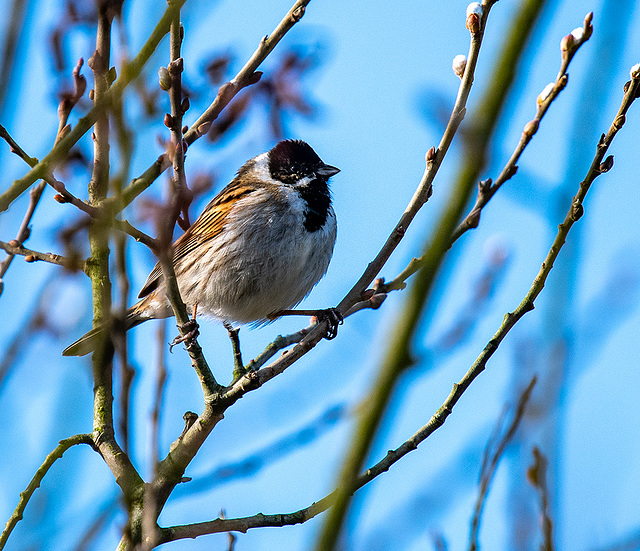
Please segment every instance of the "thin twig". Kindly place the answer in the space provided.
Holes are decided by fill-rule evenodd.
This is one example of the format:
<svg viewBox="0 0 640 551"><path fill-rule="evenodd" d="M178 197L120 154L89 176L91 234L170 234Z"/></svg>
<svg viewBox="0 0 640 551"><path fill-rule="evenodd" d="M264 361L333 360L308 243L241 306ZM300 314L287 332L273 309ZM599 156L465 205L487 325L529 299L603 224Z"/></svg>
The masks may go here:
<svg viewBox="0 0 640 551"><path fill-rule="evenodd" d="M188 146L207 133L213 121L218 117L220 113L241 90L259 81L261 74L257 69L285 35L303 16L306 7L311 0L297 0L272 33L264 37L250 59L232 80L221 86L215 99L200 117L195 121L184 135L184 140ZM108 205L118 208L123 208L151 185L171 164L171 159L165 154L159 157L143 174L136 178L123 191L123 198L124 202L122 206ZM3 205L0 201L0 210ZM108 199L106 203L112 203Z"/></svg>
<svg viewBox="0 0 640 551"><path fill-rule="evenodd" d="M582 36L576 41L570 33L571 41L566 37L562 40L561 47L562 61L557 77L550 90L543 99L542 94L538 99L536 116L530 121L525 126L515 150L499 175L493 183L491 179L479 181L476 203L466 217L460 222L452 233L449 243L449 248L467 231L478 226L482 210L504 183L514 176L517 170L517 163L526 147L537 131L541 121L551 105L566 85L568 77L567 72L570 63L578 49L589 39L593 31L591 23L593 14L589 13L585 18ZM413 258L403 271L381 288L386 292L405 288L407 279L423 267L426 263L426 254L418 258Z"/></svg>
<svg viewBox="0 0 640 551"><path fill-rule="evenodd" d="M265 348L256 358L251 360L244 369L245 372L256 371L260 368L279 351L298 343L318 324L314 323L309 326L298 331L284 336L279 335L270 343ZM385 300L387 295L376 291L376 284L374 288L363 294L360 301L350 308L343 317L345 318L365 309L378 309ZM384 281L379 280L381 284ZM234 382L236 381L234 376Z"/></svg>
<svg viewBox="0 0 640 551"><path fill-rule="evenodd" d="M133 237L135 240L144 244L152 250L157 250L159 245L155 239L133 226L126 220L121 220L109 217L108 211L101 207L97 207L89 204L79 199L69 192L68 192L64 183L54 178L51 174L43 175L43 180L60 193L54 198L61 203L68 203L72 204L95 220L99 221L103 224L114 227L116 229ZM28 156L20 146L13 140L4 127L0 126L0 137L4 138L11 146L11 150L31 166L35 166L38 160Z"/></svg>
<svg viewBox="0 0 640 551"><path fill-rule="evenodd" d="M183 208L186 191L186 179L184 171L184 149L182 130L182 118L187 106L182 100L181 74L183 70L183 63L180 53L183 32L180 22L180 13L178 10L171 24L170 38L171 60L167 70L170 84L169 93L172 114L165 116L165 123L171 133L171 142L173 173L171 180L171 192L167 211L168 215L160 222L159 241L160 250L156 251L163 274L167 298L172 308L182 338L192 363L201 383L205 400L213 400L224 387L217 382L209 366L197 341L197 327L195 316L191 319L181 296L174 268L171 241L174 226L180 212L185 212L187 207Z"/></svg>
<svg viewBox="0 0 640 551"><path fill-rule="evenodd" d="M492 440L488 444L483 459L483 465L478 493L471 525L471 530L469 550L474 551L478 550L478 535L481 516L488 494L489 488L498 465L499 461L503 454L506 447L513 437L519 425L534 387L538 378L534 376L520 396L512 419L509 425L500 439L494 451L492 451ZM502 422L502 418L495 429L499 432Z"/></svg>
<svg viewBox="0 0 640 551"><path fill-rule="evenodd" d="M363 403L350 447L346 454L338 477L336 502L327 515L314 547L315 551L330 551L334 549L345 520L358 477L399 377L412 363L410 344L433 280L433 272L422 270L420 279L415 282L407 301L411 301L409 307L403 309L401 320L396 324L373 387ZM383 250L368 267L361 279L338 307L342 312L352 306L363 291L358 285L368 285L382 267L399 242L409 223L429 196L433 179L465 113L465 105L470 92L476 65L488 17L495 0L484 0L478 11L467 14L467 26L471 35L468 58L452 115L437 151L427 153L427 168L409 209L405 213ZM516 37L513 51L505 52L505 56L516 57L523 50L524 38L531 33L531 18L528 28L520 30L521 15L514 21L514 29L507 38ZM464 189L461 194L454 194L442 215L442 225L449 226L465 203ZM498 91L492 99L495 107L506 92L512 79L504 78L493 81ZM434 272L441 263L445 253L439 242L430 267ZM531 8L531 2L525 2L521 8L522 13ZM486 105L487 113L491 113L491 105ZM495 120L486 125L491 128ZM407 224L401 221L407 217Z"/></svg>
<svg viewBox="0 0 640 551"><path fill-rule="evenodd" d="M62 137L70 113L86 90L86 79L79 73L84 60L80 59L73 72L74 82L74 93L61 99L58 109L59 121L59 128L56 137L56 142ZM29 224L45 188L45 180L30 190L30 203L15 240L21 245L28 239L30 232ZM32 167L37 164L37 160L28 156L10 135L4 127L0 124L0 136L10 145L10 150ZM15 255L9 254L0 266L0 295L3 289L2 280ZM54 182L52 175L48 180L54 188L58 184L64 185L59 182Z"/></svg>
<svg viewBox="0 0 640 551"><path fill-rule="evenodd" d="M59 125L56 137L56 143L64 136L69 129L67 126L68 119L72 110L84 94L87 84L85 77L80 73L84 60L80 58L75 67L72 73L74 84L74 88L73 92L64 94L59 104L58 109Z"/></svg>
<svg viewBox="0 0 640 551"><path fill-rule="evenodd" d="M0 241L0 248L4 249L9 255L19 255L24 256L27 262L43 261L61 266L71 270L86 270L86 263L52 253L44 253L25 248L17 240L13 240L8 243Z"/></svg>
<svg viewBox="0 0 640 551"><path fill-rule="evenodd" d="M60 441L58 445L45 459L34 475L26 489L20 495L19 503L11 516L7 522L3 531L0 535L0 550L4 549L8 539L15 526L23 517L24 511L30 499L35 491L40 485L44 477L55 461L61 458L65 451L76 445L85 444L92 446L95 450L92 434L79 434Z"/></svg>
<svg viewBox="0 0 640 551"><path fill-rule="evenodd" d="M246 372L253 372L258 370L279 351L292 345L298 343L314 328L315 324L313 324L294 333L285 336L279 335L257 356L248 363L245 369Z"/></svg>
<svg viewBox="0 0 640 551"><path fill-rule="evenodd" d="M239 335L240 328L235 328L229 323L225 321L224 326L227 331L232 344L234 360L233 381L237 380L245 374L246 370L243 363Z"/></svg>
<svg viewBox="0 0 640 551"><path fill-rule="evenodd" d="M131 81L138 76L164 36L169 30L171 20L175 12L179 10L186 0L174 0L169 5L144 45L134 59L123 66L120 75L107 92L101 102L95 104L89 113L78 120L76 126L61 139L44 158L39 161L26 175L15 181L4 193L0 194L0 212L5 211L13 201L28 189L36 180L44 178L54 170L56 166L66 158L71 149L91 128L100 116L109 109L116 98L120 98Z"/></svg>
<svg viewBox="0 0 640 551"><path fill-rule="evenodd" d="M165 125L169 128L171 136L171 159L173 167L173 173L170 183L170 190L167 208L159 218L159 248L158 255L164 278L167 283L167 297L172 307L182 336L188 333L185 327L189 320L187 309L180 295L172 259L172 237L175 224L182 207L184 191L186 187L186 178L184 170L184 154L182 134L182 120L184 112L182 105L182 93L181 74L183 70L183 61L181 57L181 49L183 28L180 23L180 13L178 10L171 21L170 34L170 62L167 69L171 114L165 115ZM160 470L159 459L159 419L166 374L166 368L164 364L164 343L166 339L166 325L163 321L158 331L158 341L160 352L157 368L156 390L151 422L152 434L151 456L153 479L157 478ZM162 508L158 501L158 486L151 484L145 488L145 497L142 512L142 551L150 550L156 546L159 538L157 518ZM206 362L194 335L186 344L194 367L200 378L205 398L215 391L218 385ZM188 209L188 202L184 210Z"/></svg>
<svg viewBox="0 0 640 551"><path fill-rule="evenodd" d="M470 229L477 227L482 210L504 183L510 179L517 171L517 163L524 150L537 131L540 123L551 104L565 87L568 80L567 70L571 61L578 50L592 35L593 29L591 22L594 14L591 12L585 17L581 36L576 39L573 34L567 35L561 42L562 63L556 79L547 94L541 93L537 101L537 109L536 116L525 126L518 144L515 150L505 166L494 182L487 181L479 183L478 197L472 210L458 226L452 235L451 243L455 242L460 236Z"/></svg>
<svg viewBox="0 0 640 551"><path fill-rule="evenodd" d="M534 457L534 461L527 471L527 478L537 491L540 502L540 526L543 538L543 543L541 547L541 551L554 551L553 538L553 522L550 513L549 493L547 482L547 474L548 460L535 445L532 451Z"/></svg>
<svg viewBox="0 0 640 551"><path fill-rule="evenodd" d="M115 438L113 412L113 347L110 339L105 339L103 344L92 355L94 390L94 409L93 428L96 444L103 459L112 472L123 493L126 504L131 504L143 486L143 481L127 455L123 453ZM87 271L92 283L93 314L95 327L102 324L111 327L111 287L109 266L108 227L96 220L92 220L89 229L89 240L91 256ZM94 72L95 87L92 98L95 106L101 103L110 91L111 74L110 63L111 26L114 14L110 9L109 3L100 3L98 11L98 22L96 36L96 50L87 63ZM97 205L107 196L109 184L109 120L106 112L101 112L96 121L93 134L94 148L94 161L91 179L88 186L89 198L92 205Z"/></svg>
<svg viewBox="0 0 640 551"><path fill-rule="evenodd" d="M20 246L29 238L31 231L29 225L44 190L45 184L41 182L41 183L31 189L29 205L15 239L10 243ZM2 280L10 266L15 255L15 254L9 252L7 256L0 264L0 295L2 294L3 288Z"/></svg>

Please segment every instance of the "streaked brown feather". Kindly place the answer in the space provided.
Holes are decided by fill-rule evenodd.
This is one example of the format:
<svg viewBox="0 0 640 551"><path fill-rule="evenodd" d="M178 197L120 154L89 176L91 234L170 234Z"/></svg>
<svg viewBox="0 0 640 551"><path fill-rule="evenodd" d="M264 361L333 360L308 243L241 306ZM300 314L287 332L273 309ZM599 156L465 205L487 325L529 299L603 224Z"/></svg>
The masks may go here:
<svg viewBox="0 0 640 551"><path fill-rule="evenodd" d="M174 253L174 266L189 255L189 253L205 242L218 236L222 231L227 217L236 201L258 189L255 182L240 181L237 177L215 197L207 206L199 217L187 230L184 234L177 239L173 245ZM137 298L143 298L156 289L162 277L162 271L160 265L156 264L146 281Z"/></svg>

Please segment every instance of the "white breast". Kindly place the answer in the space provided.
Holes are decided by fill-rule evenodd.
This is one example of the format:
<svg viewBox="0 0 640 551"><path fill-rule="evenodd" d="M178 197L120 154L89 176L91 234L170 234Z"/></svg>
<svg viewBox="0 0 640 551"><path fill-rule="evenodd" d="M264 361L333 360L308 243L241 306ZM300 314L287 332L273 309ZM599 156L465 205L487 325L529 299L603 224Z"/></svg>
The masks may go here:
<svg viewBox="0 0 640 551"><path fill-rule="evenodd" d="M292 308L304 298L327 270L336 238L336 220L334 212L331 208L325 225L316 232L308 232L303 226L306 204L294 189L286 186L278 186L279 197L275 197L266 189L259 190L239 200L234 212L229 215L223 232L203 256L199 265L208 267L205 273L189 271L179 275L179 283L185 302L191 306L198 302L198 311L224 320L244 323L265 320L268 315L280 310Z"/></svg>

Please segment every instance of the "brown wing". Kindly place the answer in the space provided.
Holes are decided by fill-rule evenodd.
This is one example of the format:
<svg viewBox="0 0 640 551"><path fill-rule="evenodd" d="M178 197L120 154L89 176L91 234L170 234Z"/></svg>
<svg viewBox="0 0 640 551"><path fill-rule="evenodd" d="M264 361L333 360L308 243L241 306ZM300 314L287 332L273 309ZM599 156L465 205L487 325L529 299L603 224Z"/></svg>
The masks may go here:
<svg viewBox="0 0 640 551"><path fill-rule="evenodd" d="M186 257L201 244L218 236L222 231L227 216L235 201L257 190L256 185L250 182L241 182L235 179L210 202L199 217L187 230L184 234L177 239L173 245L174 253L174 265L182 259ZM143 298L157 288L162 276L162 271L160 265L156 264L146 281L137 298Z"/></svg>

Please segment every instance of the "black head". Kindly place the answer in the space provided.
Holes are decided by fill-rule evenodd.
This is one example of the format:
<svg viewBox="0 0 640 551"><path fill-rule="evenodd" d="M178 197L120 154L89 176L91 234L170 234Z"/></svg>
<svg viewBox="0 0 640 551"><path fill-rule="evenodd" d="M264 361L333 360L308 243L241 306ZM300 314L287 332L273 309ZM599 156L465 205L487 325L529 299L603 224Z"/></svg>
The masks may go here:
<svg viewBox="0 0 640 551"><path fill-rule="evenodd" d="M340 170L325 164L306 142L299 140L286 140L278 143L269 153L269 170L272 177L286 184L295 185L301 178L309 178L326 181Z"/></svg>

